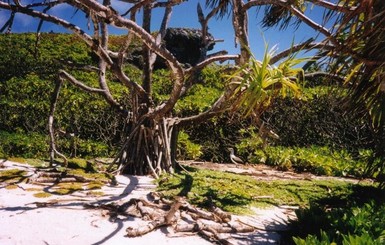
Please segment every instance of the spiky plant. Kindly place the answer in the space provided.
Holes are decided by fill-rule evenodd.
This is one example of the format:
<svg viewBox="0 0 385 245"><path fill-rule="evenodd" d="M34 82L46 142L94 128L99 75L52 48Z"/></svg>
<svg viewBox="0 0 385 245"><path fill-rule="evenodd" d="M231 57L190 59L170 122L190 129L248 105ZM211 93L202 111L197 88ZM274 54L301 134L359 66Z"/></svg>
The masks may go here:
<svg viewBox="0 0 385 245"><path fill-rule="evenodd" d="M274 98L291 95L298 98L301 96L301 83L304 77L302 68L297 67L300 63L304 62L307 58L295 58L295 54L290 56L276 66L270 64L271 59L277 49L273 48L269 51L266 44L265 52L262 61L257 60L252 54L249 61L242 66L238 67L232 75L228 76L229 84L234 90L232 98L234 99L233 110L239 111L245 116L254 115L258 116L259 115L268 108Z"/></svg>
<svg viewBox="0 0 385 245"><path fill-rule="evenodd" d="M347 0L340 3L356 6L356 10L352 13L346 14L341 18L339 27L335 36L343 43L344 49L338 50L343 58L338 71L343 70L347 70L345 84L349 89L348 103L352 111L359 112L364 116L369 116L372 121L372 126L376 133L374 149L374 153L367 165L367 175L377 176L381 186L385 187L383 176L385 176L385 141L384 137L385 133L384 126L385 128L385 2L381 0Z"/></svg>

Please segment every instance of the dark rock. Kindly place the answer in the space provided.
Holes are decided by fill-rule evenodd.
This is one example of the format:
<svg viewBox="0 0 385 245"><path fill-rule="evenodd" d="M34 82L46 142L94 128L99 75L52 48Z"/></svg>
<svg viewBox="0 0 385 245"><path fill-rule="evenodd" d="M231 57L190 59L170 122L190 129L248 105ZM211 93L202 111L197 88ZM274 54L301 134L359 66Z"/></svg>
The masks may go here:
<svg viewBox="0 0 385 245"><path fill-rule="evenodd" d="M168 28L165 36L163 41L163 45L176 57L179 62L188 66L193 66L197 64L200 60L202 54L205 55L206 51L210 51L214 48L215 42L214 37L210 34L207 35L207 43L205 48L203 45L202 38L202 34L201 30L197 29L185 28ZM132 63L140 68L143 68L143 61L141 49L137 48L131 52L130 62ZM167 67L166 63L163 58L158 57L155 63L154 69L161 69Z"/></svg>
<svg viewBox="0 0 385 245"><path fill-rule="evenodd" d="M201 50L206 47L202 47L202 35L201 30L196 29L178 28L168 28L164 40L165 45L168 50L176 57L178 61L184 64L195 65L200 61ZM208 42L207 51L212 50L215 44L213 36L209 33L206 38Z"/></svg>

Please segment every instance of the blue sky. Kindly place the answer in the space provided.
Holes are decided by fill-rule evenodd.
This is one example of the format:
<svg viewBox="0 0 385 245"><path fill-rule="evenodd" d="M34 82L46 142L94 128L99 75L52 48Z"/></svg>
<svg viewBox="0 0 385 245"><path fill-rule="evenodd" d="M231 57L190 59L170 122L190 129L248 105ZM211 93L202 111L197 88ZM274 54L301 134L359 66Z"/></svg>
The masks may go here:
<svg viewBox="0 0 385 245"><path fill-rule="evenodd" d="M249 13L249 30L251 50L257 58L261 58L264 51L264 40L266 40L270 47L277 45L279 51L286 49L293 43L304 41L311 37L317 37L317 33L310 28L303 24L296 30L289 28L285 31L278 30L276 27L268 30L263 29L259 23L263 15L264 11L260 10L258 16L256 9L252 9ZM218 20L214 19L209 23L209 31L217 39L224 39L225 42L217 43L214 51L222 50L226 50L231 54L237 54L238 50L235 47L233 31L230 17ZM204 7L204 0L190 0L174 8L172 17L169 26L172 27L181 27L200 28L196 11L198 1ZM54 14L73 22L86 29L87 21L79 11L76 15L73 8L67 5L61 5L52 9L50 13ZM17 15L14 23L13 32L35 32L37 28L37 20L30 17L19 14ZM163 14L163 10L159 9L153 13L153 30L158 30ZM116 0L112 0L113 7L123 14L132 5ZM320 21L322 17L322 12L317 8L310 8L308 14L313 20ZM49 23L45 23L42 30L48 32L50 31L59 32L65 31L61 28ZM0 27L4 24L10 14L0 10ZM127 32L117 29L111 29L110 33L119 34L123 34ZM23 0L21 4L25 4L34 0ZM207 14L208 10L204 8L204 13ZM142 17L138 14L138 21Z"/></svg>

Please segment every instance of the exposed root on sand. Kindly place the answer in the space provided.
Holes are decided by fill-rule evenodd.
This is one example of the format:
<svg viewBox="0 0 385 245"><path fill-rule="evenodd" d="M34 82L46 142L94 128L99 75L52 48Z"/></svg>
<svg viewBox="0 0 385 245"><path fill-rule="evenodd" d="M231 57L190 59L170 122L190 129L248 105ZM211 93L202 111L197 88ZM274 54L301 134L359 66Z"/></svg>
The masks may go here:
<svg viewBox="0 0 385 245"><path fill-rule="evenodd" d="M126 202L120 205L114 203L97 205L93 204L86 204L85 208L99 209L108 210L108 214L112 220L116 219L120 216L130 216L140 218L148 222L146 225L142 225L135 227L128 227L126 230L126 237L135 237L144 235L156 229L163 227L170 227L174 232L186 233L184 232L196 233L208 240L220 244L233 244L227 238L226 234L235 233L245 233L254 232L257 228L253 226L237 220L233 220L230 214L213 205L207 211L194 206L187 202L185 198L176 196L174 200L170 200L163 198L158 192L153 192L149 194L151 200L133 198Z"/></svg>

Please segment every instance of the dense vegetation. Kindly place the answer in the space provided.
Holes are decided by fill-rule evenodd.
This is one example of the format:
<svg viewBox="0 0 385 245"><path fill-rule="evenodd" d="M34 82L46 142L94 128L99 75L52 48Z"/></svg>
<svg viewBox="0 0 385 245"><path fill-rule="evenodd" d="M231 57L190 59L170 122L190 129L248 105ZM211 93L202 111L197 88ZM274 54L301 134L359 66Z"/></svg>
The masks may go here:
<svg viewBox="0 0 385 245"><path fill-rule="evenodd" d="M375 146L375 133L370 126L369 120L356 119L355 115L345 112L341 105L343 89L331 85L326 81L320 81L318 85L311 83L304 87L304 95L302 100L285 98L276 100L263 116L264 120L281 138L270 142L265 149L256 127L249 120L241 118L235 114L226 113L220 117L186 129L180 134L179 159L196 159L220 162L228 162L228 152L222 149L236 145L240 155L254 163L263 162L283 168L295 168L299 170L309 170L321 174L333 174L340 175L346 174L362 175L365 167L363 161L367 160ZM0 123L2 147L0 152L3 156L28 155L44 156L46 149L44 138L46 131L49 103L55 77L55 71L61 68L69 69L89 84L94 84L96 79L91 73L78 69L83 64L92 63L92 55L82 43L72 35L60 34L42 34L38 36L33 33L28 34L9 34L0 36L0 51L2 55L0 66L2 73L0 88ZM59 146L63 152L73 156L112 156L116 146L120 144L120 136L127 126L122 118L107 103L81 91L66 83L60 97L55 127L61 131ZM215 72L222 67L212 65L201 74L202 83L195 85L191 93L185 96L176 106L175 114L184 116L205 110L220 94L225 82L217 77ZM154 88L155 100L162 100L171 87L166 70L156 70L154 77ZM128 93L126 88L117 83L111 88L120 93L122 102L127 99ZM135 79L139 80L141 73L135 66L127 64L126 68ZM316 169L320 160L319 155L324 156L324 170ZM121 41L119 37L113 37L111 43L118 46ZM14 143L16 138L23 138L23 135L36 135ZM349 164L334 164L343 161Z"/></svg>
<svg viewBox="0 0 385 245"><path fill-rule="evenodd" d="M345 92L339 85L330 84L328 80L304 86L302 99L278 98L262 116L267 125L279 135L278 140L268 139L266 143L258 134L258 130L251 121L230 112L206 122L183 129L179 135L178 158L222 162L229 162L227 148L236 146L239 154L251 163L264 163L283 169L293 169L297 171L309 171L321 175L372 177L382 178L379 171L367 172L368 162L381 161L372 158L376 145L376 138L382 138L371 127L370 120L358 119L354 113L346 113L340 102ZM90 85L97 83L97 78L89 72L79 69L81 65L94 62L90 50L72 35L60 34L30 34L0 35L0 128L0 158L16 157L35 158L48 158L48 149L46 128L50 99L57 69L65 68ZM60 132L58 144L61 151L73 157L89 158L98 156L113 157L117 147L122 144L121 135L127 127L125 120L106 103L65 83L60 96L55 128ZM380 199L364 205L364 200L347 201L348 197L344 196L345 203L332 211L316 203L331 197L327 192L319 191L319 195L314 197L311 204L298 197L276 193L286 199L266 200L271 204L295 204L305 206L298 212L300 219L292 226L301 227L312 227L306 223L315 218L320 226L300 234L291 234L306 240L295 239L297 244L317 244L316 239L347 244L351 241L367 241L371 244L382 243L384 228L380 224L384 214L384 207ZM273 190L280 191L285 182L257 183L245 178L200 171L193 173L195 184L210 184L207 188L195 189L191 186L193 191L185 194L193 201L203 206L208 196L213 197L220 207L233 211L254 203L253 195L263 195ZM214 74L225 67L213 65L203 71L201 75L202 83L195 86L175 107L174 115L190 115L208 108L219 95L226 82ZM154 79L154 100L162 100L171 88L168 70L155 70ZM189 179L188 175L180 175L167 180L163 186L166 193L171 189L170 195L180 194ZM305 182L293 187L292 193L299 193L306 189L324 190L325 185L333 189L333 195L341 188L337 184ZM231 182L240 187L242 182L248 185L243 189L251 191L239 193L240 189L227 189L220 192L212 188L224 186L223 182L211 182L211 179ZM111 86L120 96L119 100L126 101L129 91L117 82ZM139 69L130 63L124 67L139 82L141 74ZM374 217L373 222L356 231L369 217ZM359 187L343 184L351 194ZM119 44L119 37L112 37L112 44ZM262 188L265 192L258 193L255 188ZM342 197L336 194L333 200ZM349 209L342 209L344 204ZM337 229L339 234L333 234Z"/></svg>

